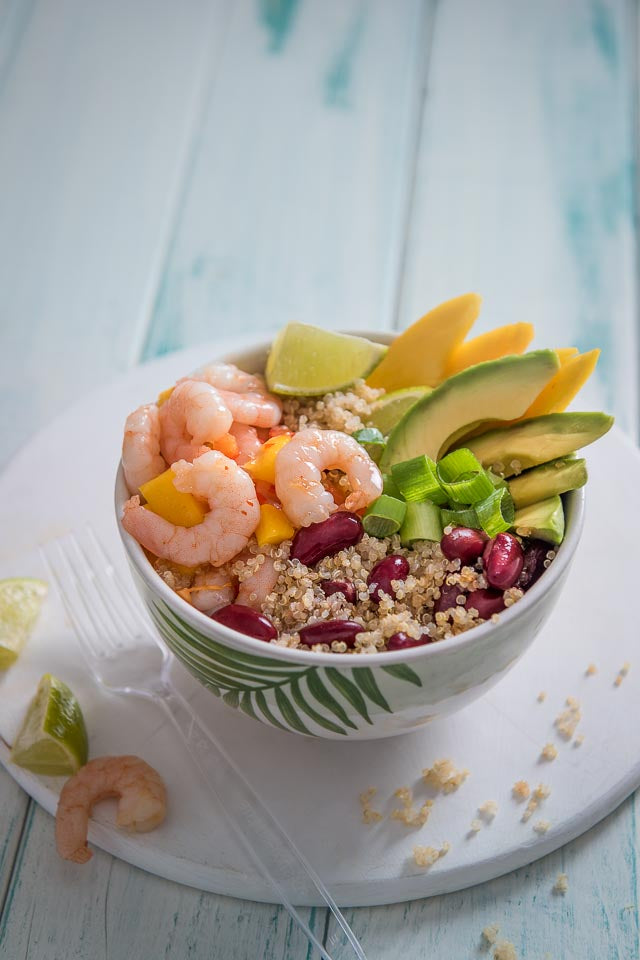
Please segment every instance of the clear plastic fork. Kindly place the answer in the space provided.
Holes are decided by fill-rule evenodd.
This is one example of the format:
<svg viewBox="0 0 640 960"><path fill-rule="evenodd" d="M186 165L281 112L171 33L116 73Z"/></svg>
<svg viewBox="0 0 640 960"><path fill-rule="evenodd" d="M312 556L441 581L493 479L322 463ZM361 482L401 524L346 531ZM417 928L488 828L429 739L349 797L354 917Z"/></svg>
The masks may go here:
<svg viewBox="0 0 640 960"><path fill-rule="evenodd" d="M72 533L43 545L42 553L59 591L91 675L98 684L112 693L149 699L163 709L180 735L238 842L260 874L324 960L336 960L321 943L290 900L284 885L311 891L327 905L348 942L340 956L367 960L361 946L330 893L314 869L270 811L215 736L203 726L189 704L174 687L170 678L171 654L160 642L142 606L118 573L94 531L89 527L82 535Z"/></svg>

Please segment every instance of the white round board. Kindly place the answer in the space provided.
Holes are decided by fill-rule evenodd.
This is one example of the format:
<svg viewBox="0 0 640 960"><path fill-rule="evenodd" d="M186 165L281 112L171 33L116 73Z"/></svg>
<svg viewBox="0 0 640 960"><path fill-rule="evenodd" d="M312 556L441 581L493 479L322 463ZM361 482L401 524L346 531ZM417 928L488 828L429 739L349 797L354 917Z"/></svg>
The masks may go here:
<svg viewBox="0 0 640 960"><path fill-rule="evenodd" d="M634 719L640 664L617 686L613 683L624 662L632 663L636 639L630 619L625 617L623 597L636 595L635 572L626 559L635 556L640 533L640 514L632 509L640 480L640 457L633 444L616 429L586 452L590 470L585 531L566 588L549 622L520 663L488 694L460 713L400 738L353 743L313 740L267 728L220 702L176 664L175 682L221 741L344 905L376 905L455 891L526 865L584 832L609 813L640 784L640 747ZM79 697L89 730L91 755L137 753L158 769L167 783L169 802L166 823L149 834L126 834L113 827L113 804L98 806L90 831L90 842L152 873L205 890L270 902L273 895L234 841L176 733L155 705L105 694L87 676L75 637L52 585L43 615L17 663L0 676L0 760L15 780L50 813L54 813L62 780L37 777L9 763L9 747L41 674L51 672L67 682ZM113 516L112 492L125 414L201 362L249 344L246 338L183 351L134 369L120 381L87 397L35 437L14 459L0 479L0 576L48 576L37 546L90 521L128 578ZM397 787L411 786L418 807L427 796L420 771L445 756L471 772L457 792L436 797L428 822L417 830L389 817ZM548 785L552 792L526 824L521 819L524 805L513 800L510 787L519 779ZM580 700L582 745L562 740L553 724L569 695ZM411 855L415 845L440 847L446 840L450 851L428 870L416 866ZM363 824L358 795L372 785L378 791L372 803L385 817L374 825ZM499 804L496 818L474 835L469 832L479 806L490 799ZM559 754L553 762L540 761L540 751L547 742L555 743ZM625 510L612 511L608 502L614 476L616 497ZM551 822L544 835L532 829L539 818ZM295 903L313 903L294 889L288 891ZM597 675L585 675L589 662L597 664Z"/></svg>

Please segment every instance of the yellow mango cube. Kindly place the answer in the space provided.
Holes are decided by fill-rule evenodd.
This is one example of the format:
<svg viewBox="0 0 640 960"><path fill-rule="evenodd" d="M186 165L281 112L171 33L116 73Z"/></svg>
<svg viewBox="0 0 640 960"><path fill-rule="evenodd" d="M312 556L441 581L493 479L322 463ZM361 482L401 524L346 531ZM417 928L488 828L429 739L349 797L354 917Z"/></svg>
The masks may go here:
<svg viewBox="0 0 640 960"><path fill-rule="evenodd" d="M206 512L206 507L191 494L178 491L174 485L174 474L171 467L157 477L142 485L140 491L146 501L145 507L175 525L183 527L191 527L201 523L204 519Z"/></svg>
<svg viewBox="0 0 640 960"><path fill-rule="evenodd" d="M282 434L266 441L255 458L243 465L243 469L255 480L263 481L273 485L275 484L275 463L278 452L291 440L291 435L287 434Z"/></svg>
<svg viewBox="0 0 640 960"><path fill-rule="evenodd" d="M259 547L278 544L293 537L295 529L282 509L274 505L263 503L260 507L260 521L255 532Z"/></svg>
<svg viewBox="0 0 640 960"><path fill-rule="evenodd" d="M167 401L175 388L173 386L162 391L158 396L156 402L156 406L160 407Z"/></svg>

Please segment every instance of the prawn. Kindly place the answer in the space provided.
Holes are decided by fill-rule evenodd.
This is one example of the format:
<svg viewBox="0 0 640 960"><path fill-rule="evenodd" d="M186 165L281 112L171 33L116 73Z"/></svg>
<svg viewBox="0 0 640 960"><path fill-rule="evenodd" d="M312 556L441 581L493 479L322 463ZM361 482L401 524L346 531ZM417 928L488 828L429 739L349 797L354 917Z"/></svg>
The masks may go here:
<svg viewBox="0 0 640 960"><path fill-rule="evenodd" d="M262 446L257 431L254 427L241 423L234 422L230 428L229 433L235 438L238 445L238 453L235 459L241 465L255 458Z"/></svg>
<svg viewBox="0 0 640 960"><path fill-rule="evenodd" d="M253 482L249 475L233 461L218 451L208 451L190 463L184 460L172 464L175 488L209 502L209 511L202 522L190 527L177 526L141 506L139 496L134 496L125 503L122 521L124 528L144 547L157 556L192 568L208 562L216 567L222 566L245 548L260 519L260 511Z"/></svg>
<svg viewBox="0 0 640 960"><path fill-rule="evenodd" d="M275 462L275 482L276 492L288 517L295 526L305 526L325 520L339 508L333 497L322 485L322 472L331 469L343 470L349 481L351 489L343 505L346 510L357 510L367 506L381 495L383 485L381 472L360 444L350 436L338 431L309 428L296 433L288 443L278 452Z"/></svg>
<svg viewBox="0 0 640 960"><path fill-rule="evenodd" d="M159 408L154 403L142 405L126 418L122 450L122 463L127 487L131 494L137 493L140 486L164 472L167 466L160 452L160 431Z"/></svg>
<svg viewBox="0 0 640 960"><path fill-rule="evenodd" d="M236 422L257 427L271 428L279 424L282 416L282 405L279 399L268 392L263 379L259 375L248 374L231 364L219 363L204 367L191 376L191 379L205 382L217 389Z"/></svg>
<svg viewBox="0 0 640 960"><path fill-rule="evenodd" d="M166 812L166 790L163 780L154 768L137 756L105 756L91 760L66 782L60 794L56 816L56 848L62 858L78 863L85 863L93 856L87 845L88 823L92 807L102 799L116 796L118 800L116 822L119 827L144 832L154 829L164 820Z"/></svg>
<svg viewBox="0 0 640 960"><path fill-rule="evenodd" d="M178 383L169 397L159 410L161 451L167 463L171 464L179 460L193 461L197 457L208 450L207 443L213 443L229 431L233 417L220 392L205 382L186 379Z"/></svg>
<svg viewBox="0 0 640 960"><path fill-rule="evenodd" d="M237 597L235 602L260 610L267 597L273 591L280 573L276 570L273 558L266 554L262 554L264 562L260 565L246 578L240 581Z"/></svg>
<svg viewBox="0 0 640 960"><path fill-rule="evenodd" d="M191 604L205 614L210 615L226 605L233 603L237 589L235 578L231 575L226 567L209 567L196 573L194 584L191 588L186 588Z"/></svg>

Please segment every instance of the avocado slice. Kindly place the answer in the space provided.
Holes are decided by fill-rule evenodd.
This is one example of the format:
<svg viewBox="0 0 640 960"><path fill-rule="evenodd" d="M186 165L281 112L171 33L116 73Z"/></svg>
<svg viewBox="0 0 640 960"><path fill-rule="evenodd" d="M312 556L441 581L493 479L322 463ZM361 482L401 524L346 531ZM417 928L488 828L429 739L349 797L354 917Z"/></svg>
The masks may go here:
<svg viewBox="0 0 640 960"><path fill-rule="evenodd" d="M558 546L562 542L564 535L564 513L561 497L556 495L529 505L516 511L512 530L519 535L539 539Z"/></svg>
<svg viewBox="0 0 640 960"><path fill-rule="evenodd" d="M609 431L615 419L601 412L564 412L544 415L503 428L498 428L476 437L466 440L463 445L472 451L485 467L490 467L496 473L508 477L522 470L562 457L595 441Z"/></svg>
<svg viewBox="0 0 640 960"><path fill-rule="evenodd" d="M425 454L435 460L439 459L458 438L485 420L510 420L521 416L560 367L555 350L542 350L520 355L513 355L475 365L446 380L409 409L390 433L386 449L381 462L381 468L387 470L394 464Z"/></svg>
<svg viewBox="0 0 640 960"><path fill-rule="evenodd" d="M566 458L555 460L533 468L518 476L514 477L507 483L516 509L524 507L546 498L564 493L582 486L587 482L588 477L585 459L571 459Z"/></svg>

